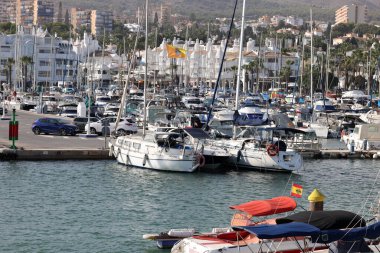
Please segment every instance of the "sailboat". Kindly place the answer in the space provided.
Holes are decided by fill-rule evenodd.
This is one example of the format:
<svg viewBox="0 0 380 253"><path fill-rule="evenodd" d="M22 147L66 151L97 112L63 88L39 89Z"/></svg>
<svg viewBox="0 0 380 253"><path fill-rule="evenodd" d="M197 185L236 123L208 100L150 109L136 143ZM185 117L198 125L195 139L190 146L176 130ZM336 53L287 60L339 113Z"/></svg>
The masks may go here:
<svg viewBox="0 0 380 253"><path fill-rule="evenodd" d="M155 170L182 172L194 172L198 167L204 163L204 158L200 151L193 147L193 145L184 143L179 133L169 132L160 132L146 133L146 107L147 103L146 98L147 83L148 51L148 0L146 0L145 17L146 26L145 33L145 60L144 91L143 129L143 134L139 136L120 136L115 139L110 139L109 143L110 155L113 155L119 163L127 165ZM125 104L127 92L125 87L123 94L122 101L118 117L120 118ZM128 78L130 73L129 68Z"/></svg>
<svg viewBox="0 0 380 253"><path fill-rule="evenodd" d="M214 145L224 147L230 152L230 164L242 169L253 170L288 172L299 171L303 165L303 160L301 155L295 151L288 148L285 142L278 138L274 138L271 134L274 130L261 131L261 136L255 136L251 138L237 138L237 131L236 122L235 122L233 134L233 139L226 141L215 141ZM243 2L241 31L237 81L236 92L235 111L239 111L240 74L242 55L244 27L245 4L245 0Z"/></svg>

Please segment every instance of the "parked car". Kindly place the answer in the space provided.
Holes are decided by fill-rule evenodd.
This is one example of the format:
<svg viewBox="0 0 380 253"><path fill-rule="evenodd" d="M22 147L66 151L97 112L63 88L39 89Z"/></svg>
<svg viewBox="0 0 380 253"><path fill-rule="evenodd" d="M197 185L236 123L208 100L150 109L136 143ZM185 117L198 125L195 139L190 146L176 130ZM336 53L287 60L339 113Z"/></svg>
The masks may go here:
<svg viewBox="0 0 380 253"><path fill-rule="evenodd" d="M60 116L73 118L77 116L78 115L77 110L77 108L75 107L63 107L59 110L59 114L58 115Z"/></svg>
<svg viewBox="0 0 380 253"><path fill-rule="evenodd" d="M88 122L88 117L75 117L73 120L73 124L77 126L78 127L80 132L84 132L85 131L85 127ZM90 117L90 122L95 122L99 121L99 118L95 117Z"/></svg>
<svg viewBox="0 0 380 253"><path fill-rule="evenodd" d="M76 135L79 131L79 128L68 121L64 119L56 118L38 118L32 125L32 131L37 135L42 134L40 133L51 134L68 135L72 135L72 136Z"/></svg>
<svg viewBox="0 0 380 253"><path fill-rule="evenodd" d="M87 123L85 127L85 132L90 127L90 132L93 134L102 134L106 131L106 133L111 132L111 133L115 131L116 125L116 121L117 117L107 117L95 122L90 123L90 126ZM138 127L136 123L130 118L121 118L117 128L115 132L119 135L133 134L138 132ZM109 131L105 130L107 128L109 128Z"/></svg>
<svg viewBox="0 0 380 253"><path fill-rule="evenodd" d="M4 107L0 106L0 116L4 115L3 114L3 108ZM5 108L5 114L9 113L8 112L7 108Z"/></svg>

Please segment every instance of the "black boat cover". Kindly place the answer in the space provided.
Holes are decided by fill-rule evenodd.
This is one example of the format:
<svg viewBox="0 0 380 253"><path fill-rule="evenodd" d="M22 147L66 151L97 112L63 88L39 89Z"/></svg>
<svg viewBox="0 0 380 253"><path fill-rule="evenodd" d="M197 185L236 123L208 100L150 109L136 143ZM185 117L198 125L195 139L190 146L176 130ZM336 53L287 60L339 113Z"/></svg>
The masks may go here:
<svg viewBox="0 0 380 253"><path fill-rule="evenodd" d="M358 227L362 227L366 226L365 220L360 216L354 213L348 211L338 210L331 211L305 211L293 214L286 217L276 219L276 223L280 224L292 222L301 222L310 224L322 230L351 228Z"/></svg>

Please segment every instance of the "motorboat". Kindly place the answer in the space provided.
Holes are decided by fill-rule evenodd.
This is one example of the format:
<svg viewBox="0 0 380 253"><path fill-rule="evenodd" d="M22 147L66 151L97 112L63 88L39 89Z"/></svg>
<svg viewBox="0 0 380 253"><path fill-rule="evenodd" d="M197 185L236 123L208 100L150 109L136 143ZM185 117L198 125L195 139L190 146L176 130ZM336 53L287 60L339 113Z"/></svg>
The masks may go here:
<svg viewBox="0 0 380 253"><path fill-rule="evenodd" d="M380 124L363 124L361 125L356 125L352 133L345 133L342 135L342 139L346 145L348 149L352 152L357 151L376 150L380 150Z"/></svg>
<svg viewBox="0 0 380 253"><path fill-rule="evenodd" d="M365 122L367 123L371 123L380 124L380 113L376 110L371 110L366 113L361 115L360 118L361 119Z"/></svg>
<svg viewBox="0 0 380 253"><path fill-rule="evenodd" d="M272 253L276 252L289 253L314 252L374 252L370 249L378 250L380 231L380 221L367 226L365 220L357 214L351 212L339 210L333 210L331 211L305 211L292 214L288 216L272 219L257 223L252 223L245 225L232 225L232 232L216 234L196 235L182 240L172 247L171 253L183 253L187 252L198 253L217 253L221 252L230 253L241 253L264 252Z"/></svg>
<svg viewBox="0 0 380 253"><path fill-rule="evenodd" d="M202 233L193 228L171 229L167 231L156 234L147 234L143 235L143 239L155 240L159 248L172 248L176 243L185 238L191 237L195 235L200 236L207 236L211 238L221 234L221 237L228 235L232 230L231 226L239 226L251 224L259 221L262 222L263 217L271 215L293 211L297 207L297 203L293 198L285 196L281 196L270 199L256 200L229 207L237 212L233 214L229 225L221 228L213 228L208 232L204 232Z"/></svg>
<svg viewBox="0 0 380 253"><path fill-rule="evenodd" d="M245 126L255 126L264 124L268 119L268 113L266 113L262 112L260 108L257 106L247 106L238 110L239 116L238 114L236 118L234 121L236 125Z"/></svg>
<svg viewBox="0 0 380 253"><path fill-rule="evenodd" d="M234 122L234 111L232 110L227 109L225 110L215 111L212 118L210 119L209 126L212 130L212 133L217 137L232 137L233 128Z"/></svg>

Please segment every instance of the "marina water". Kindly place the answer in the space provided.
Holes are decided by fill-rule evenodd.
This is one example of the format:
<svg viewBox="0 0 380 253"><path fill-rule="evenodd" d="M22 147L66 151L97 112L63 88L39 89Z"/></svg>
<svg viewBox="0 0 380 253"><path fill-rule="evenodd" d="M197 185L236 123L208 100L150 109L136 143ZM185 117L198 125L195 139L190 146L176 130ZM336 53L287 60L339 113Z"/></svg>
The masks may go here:
<svg viewBox="0 0 380 253"><path fill-rule="evenodd" d="M256 199L270 198L280 195L288 195L292 181L305 187L303 197L297 200L298 205L308 209L307 197L315 187L326 196L325 209L345 209L363 214L367 212L380 190L378 176L380 166L378 160L364 159L362 160L305 160L304 169L297 175L253 172L233 171L221 174L193 173L167 173L126 167L111 161L2 162L0 166L0 252L123 252L144 253L167 252L156 248L154 242L142 240L142 234L160 232L172 228L195 228L199 231L208 231L213 227L226 227L229 223L232 212L228 206Z"/></svg>

